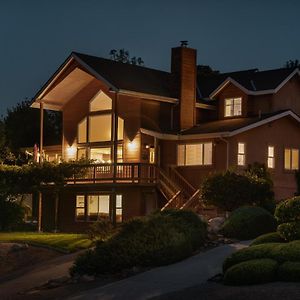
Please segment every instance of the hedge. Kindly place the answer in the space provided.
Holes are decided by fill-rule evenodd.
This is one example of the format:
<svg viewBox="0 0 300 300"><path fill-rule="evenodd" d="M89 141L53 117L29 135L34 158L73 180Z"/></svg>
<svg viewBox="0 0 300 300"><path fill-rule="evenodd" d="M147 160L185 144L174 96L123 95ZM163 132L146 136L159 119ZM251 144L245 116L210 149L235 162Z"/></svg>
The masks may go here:
<svg viewBox="0 0 300 300"><path fill-rule="evenodd" d="M277 231L282 238L286 241L300 240L300 223L299 221L297 222L291 222L283 223L278 226Z"/></svg>
<svg viewBox="0 0 300 300"><path fill-rule="evenodd" d="M300 196L296 197L294 197L290 199L283 201L277 205L275 212L275 216L279 224L289 222L295 222L300 221Z"/></svg>
<svg viewBox="0 0 300 300"><path fill-rule="evenodd" d="M250 245L250 246L263 244L270 243L284 243L285 241L279 234L278 232L274 232L270 233L264 234L256 238Z"/></svg>
<svg viewBox="0 0 300 300"><path fill-rule="evenodd" d="M291 282L289 281L295 282L299 282L300 280L300 262L292 262L288 261L280 265L278 271L277 276L280 281L286 281Z"/></svg>

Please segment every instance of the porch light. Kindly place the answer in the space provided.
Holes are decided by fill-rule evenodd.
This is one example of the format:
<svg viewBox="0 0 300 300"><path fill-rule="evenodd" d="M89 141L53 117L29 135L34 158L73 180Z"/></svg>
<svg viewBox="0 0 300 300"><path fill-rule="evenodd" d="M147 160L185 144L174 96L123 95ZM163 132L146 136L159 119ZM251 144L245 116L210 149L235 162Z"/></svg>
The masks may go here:
<svg viewBox="0 0 300 300"><path fill-rule="evenodd" d="M68 146L66 150L67 154L69 158L74 157L75 157L76 153L76 148L73 144L72 146Z"/></svg>

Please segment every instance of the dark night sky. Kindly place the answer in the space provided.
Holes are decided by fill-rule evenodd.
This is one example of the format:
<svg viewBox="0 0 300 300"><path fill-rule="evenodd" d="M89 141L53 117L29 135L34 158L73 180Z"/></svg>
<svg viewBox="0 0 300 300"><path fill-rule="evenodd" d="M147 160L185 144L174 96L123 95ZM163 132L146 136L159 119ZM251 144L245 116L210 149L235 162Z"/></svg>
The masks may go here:
<svg viewBox="0 0 300 300"><path fill-rule="evenodd" d="M140 0L115 1L77 0L0 0L0 114L4 114L7 109L26 97L31 98L41 86L64 60L72 50L107 57L110 49L117 48L127 48L132 55L141 56L147 67L169 70L170 60L170 48L179 45L179 40L189 40L190 46L198 49L198 64L207 64L222 71L229 71L257 67L261 69L279 68L289 59L300 59L300 40L299 36L300 26L299 18L300 0L178 0L150 0L146 1Z"/></svg>

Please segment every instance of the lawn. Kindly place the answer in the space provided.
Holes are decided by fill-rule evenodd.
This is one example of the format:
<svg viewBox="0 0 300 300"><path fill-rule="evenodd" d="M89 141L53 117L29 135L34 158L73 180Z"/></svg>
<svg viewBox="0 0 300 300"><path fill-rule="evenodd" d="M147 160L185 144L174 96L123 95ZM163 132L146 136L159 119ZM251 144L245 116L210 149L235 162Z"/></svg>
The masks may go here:
<svg viewBox="0 0 300 300"><path fill-rule="evenodd" d="M48 233L26 232L12 232L10 233L0 233L0 242L24 242L33 245L43 246L53 248L65 252L73 252L77 250L89 248L92 244L92 241L87 238L89 237L85 234L79 234L57 233Z"/></svg>

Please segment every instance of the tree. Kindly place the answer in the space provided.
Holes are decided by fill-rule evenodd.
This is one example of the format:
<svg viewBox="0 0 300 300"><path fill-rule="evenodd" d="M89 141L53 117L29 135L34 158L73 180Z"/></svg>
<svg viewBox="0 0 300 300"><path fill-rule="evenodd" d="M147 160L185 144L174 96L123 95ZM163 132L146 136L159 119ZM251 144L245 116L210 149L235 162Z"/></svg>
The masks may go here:
<svg viewBox="0 0 300 300"><path fill-rule="evenodd" d="M144 62L141 57L137 57L135 56L131 57L128 50L125 50L124 48L116 50L117 49L114 49L110 50L109 55L110 55L110 59L112 59L112 60L124 63L128 63L129 64L143 66L144 64Z"/></svg>
<svg viewBox="0 0 300 300"><path fill-rule="evenodd" d="M285 68L292 69L297 68L295 67L300 67L300 64L298 59L294 59L296 60L288 60L285 64Z"/></svg>
<svg viewBox="0 0 300 300"><path fill-rule="evenodd" d="M33 147L34 144L39 143L40 127L40 115L39 110L30 107L32 101L28 100L24 100L12 108L7 110L7 114L4 120L5 142L8 147L14 152L18 152L21 147ZM44 136L45 144L52 145L61 143L61 115L56 112L52 112L45 110L44 115Z"/></svg>

